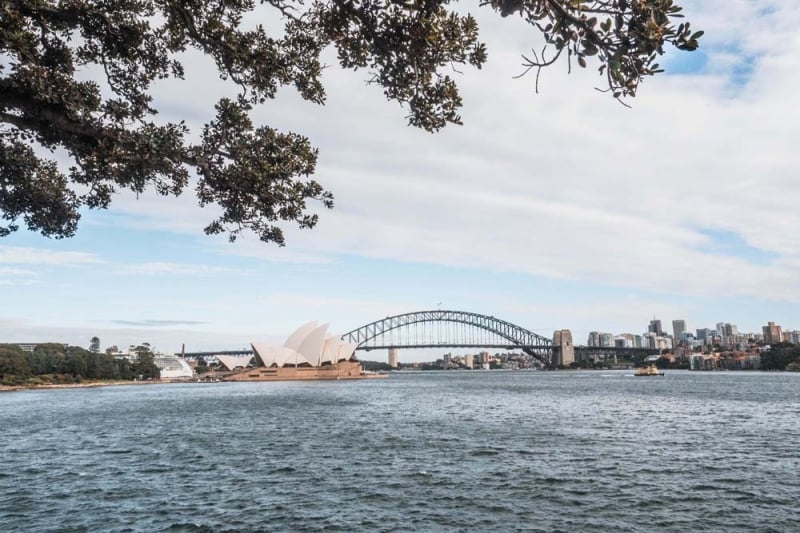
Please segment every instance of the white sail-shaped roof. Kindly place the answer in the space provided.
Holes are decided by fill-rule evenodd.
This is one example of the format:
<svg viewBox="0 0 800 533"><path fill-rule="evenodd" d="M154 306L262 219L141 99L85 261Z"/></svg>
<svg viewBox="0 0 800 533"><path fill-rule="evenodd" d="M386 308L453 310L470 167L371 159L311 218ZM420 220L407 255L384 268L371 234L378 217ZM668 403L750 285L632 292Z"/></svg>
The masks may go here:
<svg viewBox="0 0 800 533"><path fill-rule="evenodd" d="M326 338L323 348L322 355L320 362L320 365L327 363L333 364L337 362L339 347L342 342L341 338L335 335L331 335Z"/></svg>
<svg viewBox="0 0 800 533"><path fill-rule="evenodd" d="M328 324L319 325L315 320L305 324L292 333L282 346L273 345L265 342L252 342L251 345L254 351L257 365L282 367L286 365L301 365L308 364L314 367L318 367L325 363L333 364L350 359L357 347L357 343L344 343L339 336L327 334ZM220 360L227 366L226 362Z"/></svg>
<svg viewBox="0 0 800 533"><path fill-rule="evenodd" d="M301 353L291 349L281 346L271 348L271 364L274 364L278 367L283 367L287 365L293 366L297 366L306 364L314 366L313 362Z"/></svg>
<svg viewBox="0 0 800 533"><path fill-rule="evenodd" d="M307 336L318 327L318 321L312 321L303 325L288 337L284 344L284 346L298 352L301 345Z"/></svg>
<svg viewBox="0 0 800 533"><path fill-rule="evenodd" d="M337 358L337 362L344 360L346 361L350 359L354 353L358 345L357 343L350 343L342 342L339 348Z"/></svg>
<svg viewBox="0 0 800 533"><path fill-rule="evenodd" d="M255 355L257 364L269 367L274 363L274 353L275 347L265 342L252 342L251 345Z"/></svg>
<svg viewBox="0 0 800 533"><path fill-rule="evenodd" d="M312 366L320 366L323 347L327 334L328 324L323 324L312 331L306 336L297 350L303 356L310 362Z"/></svg>
<svg viewBox="0 0 800 533"><path fill-rule="evenodd" d="M247 367L252 357L251 355L234 357L236 356L217 355L216 357L223 366L227 369L231 371L238 367L242 367L243 368Z"/></svg>

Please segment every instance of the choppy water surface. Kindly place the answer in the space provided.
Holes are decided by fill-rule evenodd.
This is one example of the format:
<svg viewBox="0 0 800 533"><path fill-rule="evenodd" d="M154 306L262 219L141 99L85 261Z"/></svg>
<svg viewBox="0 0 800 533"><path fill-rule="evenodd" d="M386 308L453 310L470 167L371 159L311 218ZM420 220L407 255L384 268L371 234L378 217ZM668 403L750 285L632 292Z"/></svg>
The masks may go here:
<svg viewBox="0 0 800 533"><path fill-rule="evenodd" d="M478 372L394 373L389 379L357 382L248 383L139 386L0 393L0 524L3 531L491 531L797 531L800 526L800 375L771 373L704 373L670 372L662 379L633 378L630 372Z"/></svg>

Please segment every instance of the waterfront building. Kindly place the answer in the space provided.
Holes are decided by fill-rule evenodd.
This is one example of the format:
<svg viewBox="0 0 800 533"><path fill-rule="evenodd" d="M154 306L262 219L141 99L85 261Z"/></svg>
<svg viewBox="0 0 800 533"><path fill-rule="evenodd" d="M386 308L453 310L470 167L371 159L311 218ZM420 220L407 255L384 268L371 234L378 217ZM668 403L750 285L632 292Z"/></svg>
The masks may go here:
<svg viewBox="0 0 800 533"><path fill-rule="evenodd" d="M762 327L763 336L765 344L773 344L781 342L782 340L781 326L775 324L775 323L770 321L767 325Z"/></svg>
<svg viewBox="0 0 800 533"><path fill-rule="evenodd" d="M800 344L800 331L795 330L793 331L783 331L783 338L784 342L789 342L793 344Z"/></svg>
<svg viewBox="0 0 800 533"><path fill-rule="evenodd" d="M235 371L222 378L227 381L252 381L354 379L369 377L385 377L385 375L364 373L354 354L357 344L344 342L340 336L327 334L328 324L319 325L315 320L300 327L280 346L262 342L252 342L251 346L254 352L254 367Z"/></svg>
<svg viewBox="0 0 800 533"><path fill-rule="evenodd" d="M247 368L250 364L253 358L253 355L237 356L228 356L220 354L216 356L220 365L221 365L224 370L231 371L239 370Z"/></svg>
<svg viewBox="0 0 800 533"><path fill-rule="evenodd" d="M445 369L449 369L452 361L452 355L451 353L447 353L443 355L443 368Z"/></svg>
<svg viewBox="0 0 800 533"><path fill-rule="evenodd" d="M474 356L470 354L466 354L464 357L464 364L466 368L471 369L473 368L474 362Z"/></svg>
<svg viewBox="0 0 800 533"><path fill-rule="evenodd" d="M185 359L175 355L163 354L154 354L154 364L160 369L160 377L162 380L185 379L192 378L195 374L192 368Z"/></svg>
<svg viewBox="0 0 800 533"><path fill-rule="evenodd" d="M480 352L480 359L481 367L484 369L488 370L490 367L489 357L489 353L487 352Z"/></svg>
<svg viewBox="0 0 800 533"><path fill-rule="evenodd" d="M614 343L614 347L619 348L633 348L633 343L630 334L623 334L618 336L614 337L613 341Z"/></svg>
<svg viewBox="0 0 800 533"><path fill-rule="evenodd" d="M712 370L719 369L719 359L717 356L710 354L694 354L689 358L691 370Z"/></svg>
<svg viewBox="0 0 800 533"><path fill-rule="evenodd" d="M327 364L332 364L342 361L349 361L358 344L344 342L339 336L327 334L328 324L319 325L315 320L306 324L297 329L285 342L283 346L277 346L262 342L255 342L251 343L258 366L273 367L281 368L287 366L304 366L317 367Z"/></svg>

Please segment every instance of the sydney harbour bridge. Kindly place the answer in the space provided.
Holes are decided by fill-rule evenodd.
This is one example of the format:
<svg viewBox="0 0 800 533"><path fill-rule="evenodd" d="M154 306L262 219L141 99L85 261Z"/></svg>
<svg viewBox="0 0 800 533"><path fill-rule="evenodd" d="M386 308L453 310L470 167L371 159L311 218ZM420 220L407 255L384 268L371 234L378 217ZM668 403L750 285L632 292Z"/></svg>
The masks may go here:
<svg viewBox="0 0 800 533"><path fill-rule="evenodd" d="M468 312L448 310L429 310L390 316L364 325L343 335L341 339L358 345L357 350L373 350L435 348L477 348L513 350L518 349L535 357L546 365L552 363L554 350L559 348L553 345L553 340L511 323L494 317Z"/></svg>
<svg viewBox="0 0 800 533"><path fill-rule="evenodd" d="M557 330L549 338L507 321L494 317L471 312L437 309L390 316L369 323L342 335L344 341L357 344L356 351L438 348L465 348L519 350L537 359L546 367L564 365L574 361L575 352L586 353L587 347L573 347L570 330ZM606 347L590 349L592 353L613 353L633 355L640 353L657 353L654 349ZM221 355L247 355L251 351L233 351L185 353L186 357Z"/></svg>

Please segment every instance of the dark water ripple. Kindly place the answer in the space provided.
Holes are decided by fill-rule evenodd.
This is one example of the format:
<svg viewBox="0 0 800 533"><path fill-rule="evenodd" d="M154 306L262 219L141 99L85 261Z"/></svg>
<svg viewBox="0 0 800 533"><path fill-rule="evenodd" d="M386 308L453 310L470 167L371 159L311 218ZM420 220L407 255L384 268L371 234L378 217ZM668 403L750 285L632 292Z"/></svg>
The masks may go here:
<svg viewBox="0 0 800 533"><path fill-rule="evenodd" d="M800 441L800 374L671 372L660 380L633 379L628 372L474 372L395 374L387 380L364 382L171 385L19 392L0 395L0 522L3 531L226 532L251 531L632 531L796 531L800 522L800 481L797 446Z"/></svg>

